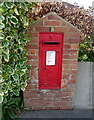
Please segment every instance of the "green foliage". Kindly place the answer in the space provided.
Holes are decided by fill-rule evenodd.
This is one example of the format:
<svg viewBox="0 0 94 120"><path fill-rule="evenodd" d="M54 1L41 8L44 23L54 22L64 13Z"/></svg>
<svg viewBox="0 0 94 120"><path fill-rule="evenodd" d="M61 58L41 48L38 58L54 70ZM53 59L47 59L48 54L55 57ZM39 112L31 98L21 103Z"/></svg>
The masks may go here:
<svg viewBox="0 0 94 120"><path fill-rule="evenodd" d="M29 24L30 21L31 20L26 17L27 12L32 8L35 3L31 3L9 2L3 2L5 3L0 3L0 40L2 40L2 46L0 46L0 52L2 52L2 72L0 72L0 79L0 85L2 82L2 87L1 85L2 91L0 91L0 103L2 103L2 120L10 120L16 118L15 111L20 109L21 104L20 102L21 98L19 96L21 90L24 91L26 86L27 86L27 81L29 78L27 74L29 66L28 66L26 62L27 60L27 56L26 58L27 53L25 47L24 47L27 43L29 39L28 40L28 36L30 35L26 34L26 30Z"/></svg>
<svg viewBox="0 0 94 120"><path fill-rule="evenodd" d="M83 41L82 42L80 45L79 51L79 55L78 60L82 62L85 62L83 61L88 62L94 62L94 45L93 41L94 35L93 33L90 37Z"/></svg>

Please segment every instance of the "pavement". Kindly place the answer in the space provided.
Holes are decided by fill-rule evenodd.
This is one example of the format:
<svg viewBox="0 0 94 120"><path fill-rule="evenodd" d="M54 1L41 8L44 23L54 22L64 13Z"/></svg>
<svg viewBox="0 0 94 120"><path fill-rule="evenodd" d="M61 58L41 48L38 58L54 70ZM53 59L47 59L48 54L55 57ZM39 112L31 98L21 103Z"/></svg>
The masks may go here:
<svg viewBox="0 0 94 120"><path fill-rule="evenodd" d="M82 120L86 119L89 120L93 120L93 115L94 111L90 110L42 110L38 111L24 111L21 115L17 120L40 120L41 117L42 120L46 120L44 119L48 120L52 119L50 120L54 119L59 120L57 119L63 120L61 119L67 120L71 120L71 119L75 120L73 119L78 120Z"/></svg>

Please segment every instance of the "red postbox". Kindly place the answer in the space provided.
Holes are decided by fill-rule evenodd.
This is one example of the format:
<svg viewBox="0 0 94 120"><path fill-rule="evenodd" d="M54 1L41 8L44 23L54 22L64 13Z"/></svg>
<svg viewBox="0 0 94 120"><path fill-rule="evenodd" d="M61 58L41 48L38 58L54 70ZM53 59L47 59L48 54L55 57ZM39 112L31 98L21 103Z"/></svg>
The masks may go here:
<svg viewBox="0 0 94 120"><path fill-rule="evenodd" d="M49 33L39 33L39 88L42 89L51 89L60 88L61 86L61 82L62 66L62 56L63 44L63 40L64 34L62 33L53 33L47 32Z"/></svg>

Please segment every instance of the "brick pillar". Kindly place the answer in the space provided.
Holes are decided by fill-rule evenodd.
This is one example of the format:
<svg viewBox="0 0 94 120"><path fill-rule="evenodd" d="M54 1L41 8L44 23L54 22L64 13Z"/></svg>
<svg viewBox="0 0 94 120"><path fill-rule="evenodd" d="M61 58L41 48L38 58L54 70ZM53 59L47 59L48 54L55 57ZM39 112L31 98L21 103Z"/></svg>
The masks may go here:
<svg viewBox="0 0 94 120"><path fill-rule="evenodd" d="M77 66L78 60L77 62L78 56L78 49L80 41L80 31L75 27L65 20L63 19L55 13L53 13L51 12L44 17L37 21L29 27L29 31L31 40L30 41L26 46L26 48L28 52L28 62L32 67L29 74L31 79L30 80L28 83L28 87L27 85L25 92L24 90L24 101L26 109L40 110L43 109L73 109L73 95L75 91L76 75L77 70ZM39 41L39 32L47 32L64 33L64 41L63 52L62 57L63 55L62 66L62 72L61 89L42 89L44 90L39 89L39 84L38 86L39 81L38 77L38 63Z"/></svg>

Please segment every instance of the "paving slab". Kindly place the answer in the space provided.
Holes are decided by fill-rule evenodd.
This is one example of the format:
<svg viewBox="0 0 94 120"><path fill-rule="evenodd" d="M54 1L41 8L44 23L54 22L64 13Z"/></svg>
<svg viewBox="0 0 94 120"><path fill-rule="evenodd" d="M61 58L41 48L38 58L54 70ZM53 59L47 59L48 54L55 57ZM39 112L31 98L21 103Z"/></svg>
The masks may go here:
<svg viewBox="0 0 94 120"><path fill-rule="evenodd" d="M40 118L43 120L47 119L46 120L52 119L51 120L55 118L60 119L58 118L63 119L64 117L64 120L71 120L73 117L73 120L74 120L75 117L75 120L77 120L78 117L78 119L81 118L81 120L85 119L89 120L93 120L93 115L94 111L93 113L92 110L42 110L40 111L24 111L21 115L17 120L38 120L39 119L40 120Z"/></svg>

